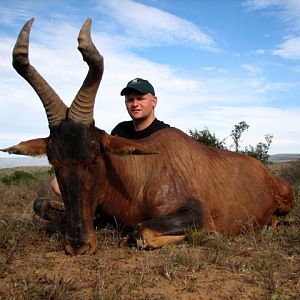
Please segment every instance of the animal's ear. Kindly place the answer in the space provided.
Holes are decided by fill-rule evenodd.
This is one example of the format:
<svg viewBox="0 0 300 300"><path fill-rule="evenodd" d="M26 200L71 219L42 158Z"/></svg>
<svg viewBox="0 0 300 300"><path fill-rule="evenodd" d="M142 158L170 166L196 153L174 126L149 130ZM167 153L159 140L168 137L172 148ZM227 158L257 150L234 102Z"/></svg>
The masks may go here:
<svg viewBox="0 0 300 300"><path fill-rule="evenodd" d="M109 134L105 134L102 138L102 144L106 152L122 155L141 155L158 154L159 152L148 149L135 142L121 137L108 135Z"/></svg>
<svg viewBox="0 0 300 300"><path fill-rule="evenodd" d="M33 156L39 156L46 155L47 146L49 139L50 138L36 138L38 139L34 139L22 142L16 145L4 149L0 149L0 151L7 152L11 154L15 154Z"/></svg>

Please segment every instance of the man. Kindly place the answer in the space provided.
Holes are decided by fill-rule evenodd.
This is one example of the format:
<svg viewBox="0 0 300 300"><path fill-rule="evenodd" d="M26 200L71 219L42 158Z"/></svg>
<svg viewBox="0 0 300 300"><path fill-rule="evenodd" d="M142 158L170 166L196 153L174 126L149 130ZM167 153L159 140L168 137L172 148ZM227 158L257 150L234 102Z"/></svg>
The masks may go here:
<svg viewBox="0 0 300 300"><path fill-rule="evenodd" d="M161 121L157 120L155 116L155 108L157 104L157 99L153 86L146 80L137 78L130 81L127 85L121 92L121 96L125 96L125 102L126 108L132 120L133 121L127 121L120 123L112 130L111 134L120 136L126 138L131 139L135 139L144 138L156 131L163 128L170 127L170 126Z"/></svg>
<svg viewBox="0 0 300 300"><path fill-rule="evenodd" d="M126 108L132 120L119 123L112 131L111 134L130 139L139 139L147 137L156 131L171 126L161 121L157 120L155 116L155 108L157 104L157 98L153 86L146 80L140 78L136 78L128 82L127 86L121 91L121 96L125 96L125 102ZM39 215L45 215L46 211L50 209L51 204L47 198L39 197L34 201L34 210ZM61 195L58 183L56 177L50 183L51 188L57 195Z"/></svg>

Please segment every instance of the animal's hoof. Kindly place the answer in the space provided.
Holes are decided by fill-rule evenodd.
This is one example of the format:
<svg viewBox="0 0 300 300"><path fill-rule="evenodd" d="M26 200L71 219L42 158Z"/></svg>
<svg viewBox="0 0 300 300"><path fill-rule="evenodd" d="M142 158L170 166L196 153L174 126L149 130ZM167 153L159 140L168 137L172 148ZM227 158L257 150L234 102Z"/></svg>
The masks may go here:
<svg viewBox="0 0 300 300"><path fill-rule="evenodd" d="M129 234L127 242L129 246L133 246L140 250L151 250L152 248L143 237L141 233L141 228L137 227L139 228L136 228L132 231Z"/></svg>
<svg viewBox="0 0 300 300"><path fill-rule="evenodd" d="M147 246L145 242L142 238L140 238L136 240L136 247L140 250L147 250Z"/></svg>
<svg viewBox="0 0 300 300"><path fill-rule="evenodd" d="M64 215L65 211L62 203L53 201L50 199L46 197L38 197L34 200L33 205L33 209L35 213L35 214L44 219L49 221L60 218Z"/></svg>
<svg viewBox="0 0 300 300"><path fill-rule="evenodd" d="M48 207L50 200L49 198L43 197L38 197L34 200L33 205L33 209L36 215L37 215L42 218L44 218L44 216L48 208Z"/></svg>
<svg viewBox="0 0 300 300"><path fill-rule="evenodd" d="M144 243L140 233L138 229L136 227L135 229L131 231L128 235L127 243L129 246L136 247L139 249L145 249L144 247Z"/></svg>

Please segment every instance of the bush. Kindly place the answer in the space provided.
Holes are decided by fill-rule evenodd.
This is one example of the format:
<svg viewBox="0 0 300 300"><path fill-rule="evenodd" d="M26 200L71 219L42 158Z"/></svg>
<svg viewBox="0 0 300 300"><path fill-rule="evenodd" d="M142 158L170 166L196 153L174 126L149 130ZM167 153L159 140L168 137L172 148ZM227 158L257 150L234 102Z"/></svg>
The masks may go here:
<svg viewBox="0 0 300 300"><path fill-rule="evenodd" d="M216 137L214 133L211 133L207 128L199 132L197 129L191 130L189 128L188 133L194 140L195 140L208 146L220 149L225 149L225 140L220 140Z"/></svg>
<svg viewBox="0 0 300 300"><path fill-rule="evenodd" d="M270 156L268 153L272 142L273 136L269 134L268 133L265 137L266 143L260 142L254 147L250 145L247 147L245 147L245 150L240 152L247 154L247 155L255 158L261 161L262 163L267 164Z"/></svg>
<svg viewBox="0 0 300 300"><path fill-rule="evenodd" d="M244 121L242 121L235 125L230 134L233 141L233 145L228 148L225 146L225 142L226 138L222 140L220 140L216 137L214 133L211 133L206 127L204 130L200 131L196 129L194 130L188 130L188 134L195 140L208 146L220 149L225 149L229 150L233 148L235 149L235 152L242 153L255 158L260 161L264 164L267 164L270 156L268 153L269 152L273 137L271 134L265 134L265 142L260 142L255 146L250 145L245 147L244 151L240 149L241 141L241 137L244 131L248 130L250 126Z"/></svg>
<svg viewBox="0 0 300 300"><path fill-rule="evenodd" d="M23 171L14 171L12 174L3 176L1 179L1 182L7 185L24 183L28 183L30 181L37 180L37 178L30 173Z"/></svg>
<svg viewBox="0 0 300 300"><path fill-rule="evenodd" d="M52 167L48 170L48 174L51 176L56 174L55 173L54 167Z"/></svg>

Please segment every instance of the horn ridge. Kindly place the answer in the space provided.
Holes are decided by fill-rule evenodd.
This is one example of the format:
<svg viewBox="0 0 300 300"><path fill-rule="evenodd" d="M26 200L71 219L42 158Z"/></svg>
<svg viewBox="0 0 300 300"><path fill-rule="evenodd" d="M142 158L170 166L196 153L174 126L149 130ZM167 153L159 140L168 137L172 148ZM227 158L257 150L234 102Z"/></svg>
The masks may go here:
<svg viewBox="0 0 300 300"><path fill-rule="evenodd" d="M89 125L93 123L93 114L95 99L99 85L101 81L103 73L104 68L103 59L102 55L99 53L92 40L91 35L91 18L88 18L83 24L78 36L78 49L81 53L84 61L88 64L89 68L88 73L82 85L74 99L71 105L68 113L68 117L74 121Z"/></svg>
<svg viewBox="0 0 300 300"><path fill-rule="evenodd" d="M57 125L65 118L67 110L66 106L60 98L47 82L29 62L29 39L31 27L35 18L33 18L28 21L24 25L20 32L13 50L12 57L13 55L13 60L12 64L15 69L33 88L38 95L41 100L46 112L48 120L49 128Z"/></svg>

